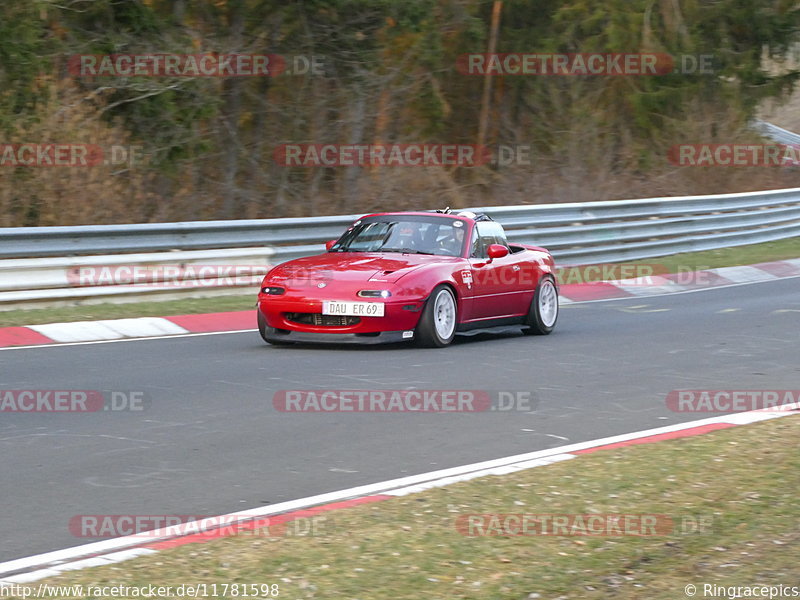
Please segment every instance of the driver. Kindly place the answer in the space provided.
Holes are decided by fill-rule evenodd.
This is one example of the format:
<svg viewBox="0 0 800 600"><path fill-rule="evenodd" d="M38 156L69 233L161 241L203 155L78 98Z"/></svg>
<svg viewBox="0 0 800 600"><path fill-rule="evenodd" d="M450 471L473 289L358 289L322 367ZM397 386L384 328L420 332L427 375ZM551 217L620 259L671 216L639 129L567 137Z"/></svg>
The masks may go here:
<svg viewBox="0 0 800 600"><path fill-rule="evenodd" d="M462 248L465 234L464 231L464 227L451 227L448 236L439 241L439 246L446 254L454 256L459 256Z"/></svg>
<svg viewBox="0 0 800 600"><path fill-rule="evenodd" d="M419 249L421 238L421 233L418 225L414 223L405 222L399 224L399 226L393 230L389 238L384 245L385 247L401 249L404 248L415 250Z"/></svg>

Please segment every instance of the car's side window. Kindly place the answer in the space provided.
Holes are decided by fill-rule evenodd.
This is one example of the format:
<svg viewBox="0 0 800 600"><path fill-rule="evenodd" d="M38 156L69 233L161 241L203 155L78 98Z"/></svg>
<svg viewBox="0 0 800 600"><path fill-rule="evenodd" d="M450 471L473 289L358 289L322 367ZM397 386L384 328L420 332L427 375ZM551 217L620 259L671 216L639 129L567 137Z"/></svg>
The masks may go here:
<svg viewBox="0 0 800 600"><path fill-rule="evenodd" d="M483 252L483 248L481 242L480 232L478 230L477 225L473 230L472 234L472 238L470 256L474 258L480 258L484 256Z"/></svg>
<svg viewBox="0 0 800 600"><path fill-rule="evenodd" d="M473 237L471 257L482 258L486 257L487 247L492 244L499 244L508 247L508 243L503 229L501 225L493 221L482 221L477 223L473 233Z"/></svg>

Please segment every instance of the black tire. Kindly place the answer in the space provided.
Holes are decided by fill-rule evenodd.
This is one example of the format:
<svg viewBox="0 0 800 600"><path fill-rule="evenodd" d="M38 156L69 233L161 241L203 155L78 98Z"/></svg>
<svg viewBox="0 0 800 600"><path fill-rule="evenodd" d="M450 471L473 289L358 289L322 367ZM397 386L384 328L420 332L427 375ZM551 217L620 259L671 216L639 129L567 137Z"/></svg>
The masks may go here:
<svg viewBox="0 0 800 600"><path fill-rule="evenodd" d="M266 336L266 330L267 326L265 318L260 310L258 310L257 313L258 326L259 332L263 340L267 343L271 345L288 345L292 342L271 339Z"/></svg>
<svg viewBox="0 0 800 600"><path fill-rule="evenodd" d="M534 295L526 322L527 328L524 329L524 333L528 335L547 335L551 333L555 327L558 317L559 310L557 289L554 278L550 275L544 275L540 280L535 291ZM555 314L549 313L540 301L545 294L544 300L548 307L553 300Z"/></svg>
<svg viewBox="0 0 800 600"><path fill-rule="evenodd" d="M458 310L455 297L451 289L443 284L436 287L430 295L426 303L415 331L415 338L418 345L422 347L444 347L450 344L455 336L458 319ZM450 335L444 335L442 318L448 321L447 329ZM439 318L437 319L437 301L439 305ZM450 317L446 317L444 313L452 311ZM437 330L437 320L441 325ZM452 318L452 325L449 324L449 318Z"/></svg>

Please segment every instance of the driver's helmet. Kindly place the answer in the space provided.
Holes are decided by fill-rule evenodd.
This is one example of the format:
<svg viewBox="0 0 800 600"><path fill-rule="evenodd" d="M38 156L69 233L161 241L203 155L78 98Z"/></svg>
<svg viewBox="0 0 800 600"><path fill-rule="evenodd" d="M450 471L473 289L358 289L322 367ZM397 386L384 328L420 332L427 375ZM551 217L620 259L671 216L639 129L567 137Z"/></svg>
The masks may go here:
<svg viewBox="0 0 800 600"><path fill-rule="evenodd" d="M420 233L418 227L413 223L401 223L392 234L391 245L396 247L415 248L420 240Z"/></svg>

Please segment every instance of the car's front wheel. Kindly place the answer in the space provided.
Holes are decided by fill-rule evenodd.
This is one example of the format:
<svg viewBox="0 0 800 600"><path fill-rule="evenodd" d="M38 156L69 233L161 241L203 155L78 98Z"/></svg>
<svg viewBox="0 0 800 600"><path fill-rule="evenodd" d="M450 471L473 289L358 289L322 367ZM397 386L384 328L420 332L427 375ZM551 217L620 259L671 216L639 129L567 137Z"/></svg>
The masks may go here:
<svg viewBox="0 0 800 600"><path fill-rule="evenodd" d="M544 275L541 279L536 289L526 322L527 328L524 333L531 335L546 335L551 333L555 326L558 316L559 309L557 292L554 279L551 275Z"/></svg>
<svg viewBox="0 0 800 600"><path fill-rule="evenodd" d="M266 320L261 310L257 310L257 314L258 326L259 332L263 340L269 344L274 345L288 345L292 342L284 342L279 340L271 339L267 337L266 332L267 325Z"/></svg>
<svg viewBox="0 0 800 600"><path fill-rule="evenodd" d="M416 330L416 340L419 345L425 347L443 347L449 345L455 337L457 322L457 305L454 294L448 286L440 285L434 289L426 303Z"/></svg>

